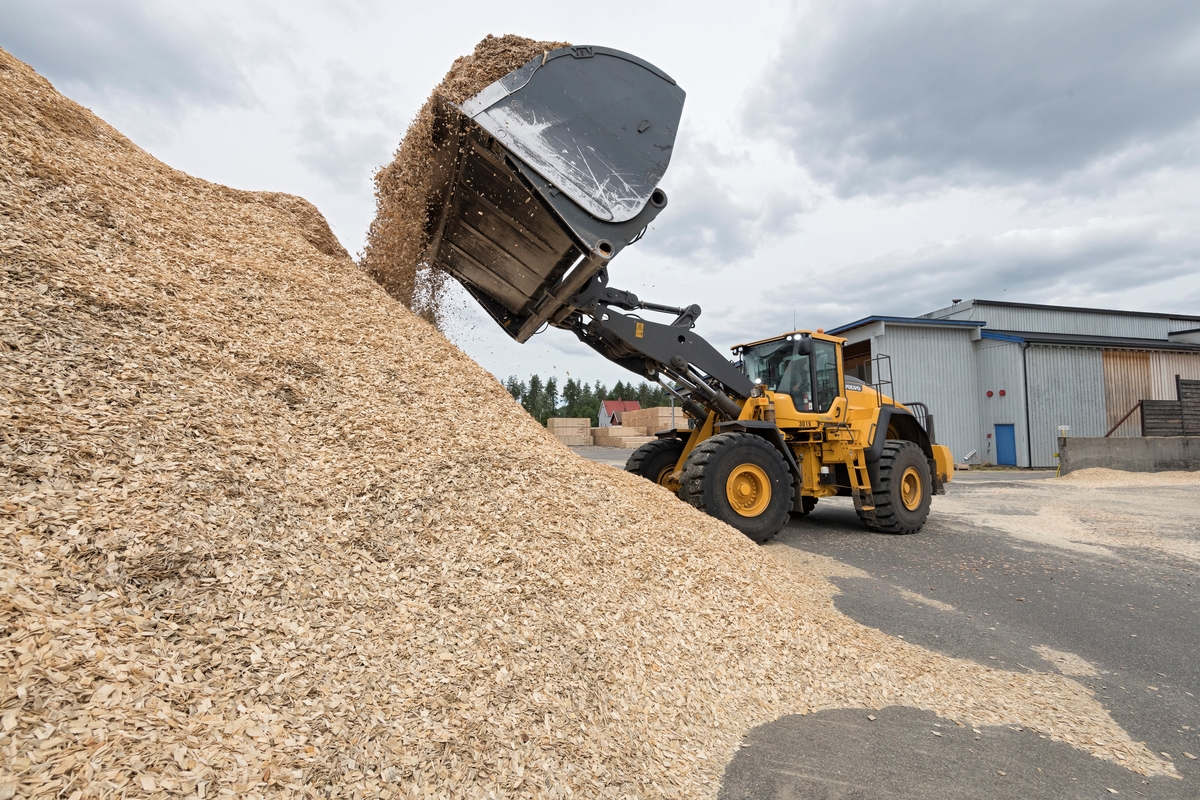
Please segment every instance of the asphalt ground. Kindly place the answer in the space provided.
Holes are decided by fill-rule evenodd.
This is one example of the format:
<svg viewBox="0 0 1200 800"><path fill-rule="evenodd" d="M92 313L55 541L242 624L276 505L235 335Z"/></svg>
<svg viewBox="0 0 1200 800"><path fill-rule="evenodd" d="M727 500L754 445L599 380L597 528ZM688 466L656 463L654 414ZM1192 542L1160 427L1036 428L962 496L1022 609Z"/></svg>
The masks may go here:
<svg viewBox="0 0 1200 800"><path fill-rule="evenodd" d="M934 651L1007 670L1055 671L1056 667L1030 648L1041 646L1079 655L1097 669L1096 677L1077 676L1131 736L1174 763L1183 779L1144 777L1036 733L1003 726L970 730L926 712L897 708L871 722L865 712L846 710L784 718L754 731L725 772L722 798L859 798L920 796L942 786L950 797L1111 797L1111 789L1126 795L1165 798L1200 798L1200 763L1183 754L1200 752L1200 627L1196 564L1142 548L1111 549L1107 556L1040 545L984 527L936 519L936 498L930 522L916 535L896 538L863 531L850 503L840 499L820 503L811 515L790 523L777 540L795 549L827 556L865 571L870 578L831 578L840 591L834 605L854 620ZM1004 476L958 481L949 491L968 496ZM1028 513L1017 491L1012 500L1014 513Z"/></svg>
<svg viewBox="0 0 1200 800"><path fill-rule="evenodd" d="M585 458L594 461L623 469L627 460L634 450L622 448L593 446L577 446L570 449Z"/></svg>
<svg viewBox="0 0 1200 800"><path fill-rule="evenodd" d="M939 514L937 497L928 524L917 535L897 537L870 533L861 527L849 500L824 499L808 517L793 519L775 541L855 567L870 577L830 578L840 588L835 607L857 621L931 650L1004 670L1054 672L1058 667L1031 649L1039 646L1080 656L1099 674L1072 677L1090 689L1128 734L1174 764L1182 779L1143 776L1033 731L1009 726L970 728L917 709L894 707L878 711L846 709L786 717L752 731L724 773L721 798L881 798L941 796L968 798L1085 798L1108 797L1200 798L1200 762L1185 754L1200 756L1200 571L1196 561L1149 547L1066 547L1044 544L959 515ZM958 474L948 488L956 504L987 499L994 516L998 488L1010 515L1029 516L1044 498L1031 484L1053 473L972 471ZM1200 491L1189 489L1113 493L1121 502L1188 503L1193 507L1173 536L1200 537L1193 524ZM619 467L627 453L609 448L587 448L601 453L595 459Z"/></svg>

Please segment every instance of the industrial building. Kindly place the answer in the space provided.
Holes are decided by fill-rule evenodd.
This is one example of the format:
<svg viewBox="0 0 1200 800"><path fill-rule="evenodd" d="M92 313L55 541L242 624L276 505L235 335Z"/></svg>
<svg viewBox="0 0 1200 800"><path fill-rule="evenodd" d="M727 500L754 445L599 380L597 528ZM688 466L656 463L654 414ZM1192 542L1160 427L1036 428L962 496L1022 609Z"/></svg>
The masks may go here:
<svg viewBox="0 0 1200 800"><path fill-rule="evenodd" d="M969 299L918 317L873 316L827 331L848 339L844 352L846 372L869 382L884 382L883 390L900 401L924 401L934 416L936 437L962 461L974 450L979 461L1005 465L1043 467L1055 466L1056 437L1062 425L1075 437L1142 436L1139 414L1130 414L1142 399L1176 400L1177 379L1200 379L1200 316L1147 313Z"/></svg>

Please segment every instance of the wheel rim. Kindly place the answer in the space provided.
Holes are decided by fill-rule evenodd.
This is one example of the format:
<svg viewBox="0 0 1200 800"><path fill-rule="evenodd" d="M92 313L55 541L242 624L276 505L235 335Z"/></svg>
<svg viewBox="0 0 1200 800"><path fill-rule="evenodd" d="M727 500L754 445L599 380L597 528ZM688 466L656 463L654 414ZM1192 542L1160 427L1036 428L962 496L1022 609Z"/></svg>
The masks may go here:
<svg viewBox="0 0 1200 800"><path fill-rule="evenodd" d="M901 478L901 500L905 508L910 511L915 511L920 505L922 498L922 489L920 475L916 467L908 467L904 472Z"/></svg>
<svg viewBox="0 0 1200 800"><path fill-rule="evenodd" d="M660 485L666 485L667 480L674 470L674 465L668 465L661 470L656 477L655 482Z"/></svg>
<svg viewBox="0 0 1200 800"><path fill-rule="evenodd" d="M733 469L726 481L726 495L732 509L741 516L748 517L758 516L765 511L771 500L771 485L765 470L753 464L740 464Z"/></svg>

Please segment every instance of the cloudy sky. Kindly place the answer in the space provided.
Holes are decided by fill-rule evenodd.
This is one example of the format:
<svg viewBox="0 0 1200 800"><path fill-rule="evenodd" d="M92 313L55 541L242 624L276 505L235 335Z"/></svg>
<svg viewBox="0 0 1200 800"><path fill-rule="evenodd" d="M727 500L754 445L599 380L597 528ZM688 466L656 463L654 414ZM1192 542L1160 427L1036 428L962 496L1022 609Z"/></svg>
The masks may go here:
<svg viewBox="0 0 1200 800"><path fill-rule="evenodd" d="M720 347L798 327L831 327L871 314L918 315L962 297L1200 314L1200 3L1190 0L1023 2L832 0L828 2L524 2L519 4L308 0L192 3L125 0L0 0L0 44L165 162L196 175L243 189L289 191L316 202L350 252L358 252L373 211L371 173L389 160L407 124L454 58L490 32L604 45L635 53L670 73L689 94L675 154L664 182L671 203L642 242L622 253L611 268L613 284L662 303L703 305L699 331ZM512 344L462 294L457 300L451 338L498 376L552 373L612 381L629 377L559 331L547 331L522 347Z"/></svg>

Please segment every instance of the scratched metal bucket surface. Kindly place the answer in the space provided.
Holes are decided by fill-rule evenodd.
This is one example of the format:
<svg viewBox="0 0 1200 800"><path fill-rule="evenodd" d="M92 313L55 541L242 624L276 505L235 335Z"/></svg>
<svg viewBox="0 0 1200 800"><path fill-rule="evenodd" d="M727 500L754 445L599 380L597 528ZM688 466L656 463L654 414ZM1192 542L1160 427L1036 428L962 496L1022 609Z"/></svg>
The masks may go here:
<svg viewBox="0 0 1200 800"><path fill-rule="evenodd" d="M545 323L561 320L570 310L570 298L614 256L637 239L667 203L659 184L670 162L685 94L669 76L637 57L609 48L575 46L548 52L498 80L459 106L444 101L435 110L435 157L433 191L428 199L430 245L425 258L456 277L507 332L523 342Z"/></svg>

